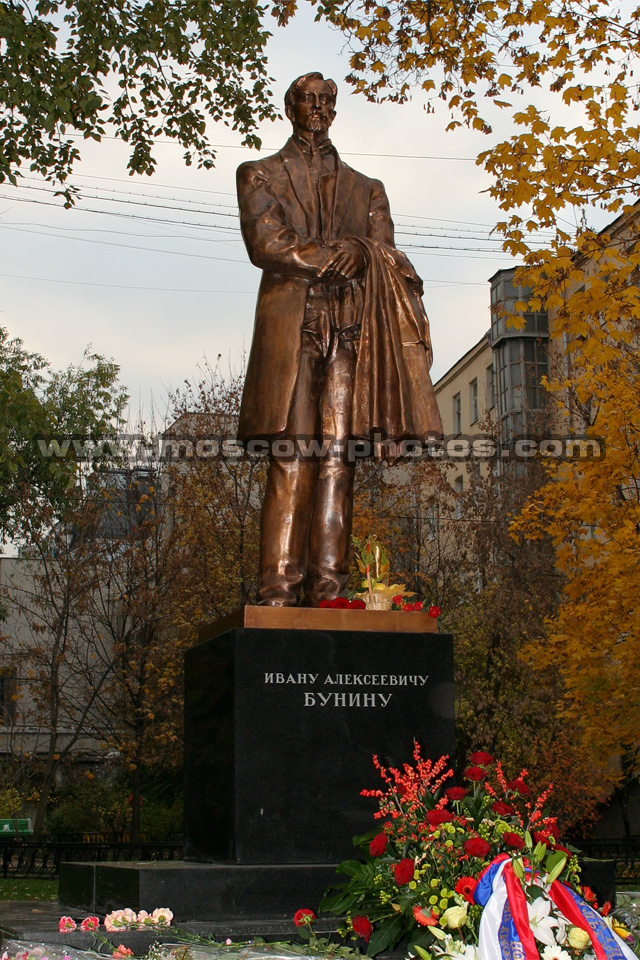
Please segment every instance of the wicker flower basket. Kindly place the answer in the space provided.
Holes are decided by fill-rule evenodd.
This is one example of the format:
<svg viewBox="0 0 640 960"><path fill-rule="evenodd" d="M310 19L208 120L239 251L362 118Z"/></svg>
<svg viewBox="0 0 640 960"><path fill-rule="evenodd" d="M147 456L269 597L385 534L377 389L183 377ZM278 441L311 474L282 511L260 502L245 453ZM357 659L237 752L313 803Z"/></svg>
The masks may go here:
<svg viewBox="0 0 640 960"><path fill-rule="evenodd" d="M382 595L377 595L374 593L373 597L366 595L364 597L366 608L372 610L390 610L392 606L392 599Z"/></svg>

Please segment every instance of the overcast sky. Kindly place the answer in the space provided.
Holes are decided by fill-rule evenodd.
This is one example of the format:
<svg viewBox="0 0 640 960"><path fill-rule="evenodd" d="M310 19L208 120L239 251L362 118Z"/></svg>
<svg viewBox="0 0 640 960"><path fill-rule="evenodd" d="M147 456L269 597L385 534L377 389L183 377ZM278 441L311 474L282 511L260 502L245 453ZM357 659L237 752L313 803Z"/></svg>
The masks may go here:
<svg viewBox="0 0 640 960"><path fill-rule="evenodd" d="M0 185L0 323L57 366L79 361L86 345L118 362L134 408L148 410L151 400L162 413L168 390L196 376L203 356L238 367L251 339L259 271L249 263L239 234L235 196L235 169L239 163L258 154L240 146L240 137L219 124L211 137L220 146L216 170L203 172L184 167L179 146L162 142L157 149L158 166L153 178L126 175L127 148L113 139L82 145L83 157L73 181L81 186L82 198L71 212L64 210L43 182L28 175L20 188ZM275 30L268 52L278 106L290 81L305 71L319 70L339 83L337 114L331 136L342 157L353 167L384 181L396 226L396 243L408 253L425 283L425 304L430 318L434 348L434 380L489 329L489 276L512 263L489 233L499 211L486 192L490 180L474 163L475 154L489 145L486 137L465 130L446 134L447 110L427 114L420 94L408 105L375 105L354 94L344 80L349 67L343 37L314 20L307 6L288 28ZM275 152L289 136L290 124L284 120L262 128L263 153Z"/></svg>

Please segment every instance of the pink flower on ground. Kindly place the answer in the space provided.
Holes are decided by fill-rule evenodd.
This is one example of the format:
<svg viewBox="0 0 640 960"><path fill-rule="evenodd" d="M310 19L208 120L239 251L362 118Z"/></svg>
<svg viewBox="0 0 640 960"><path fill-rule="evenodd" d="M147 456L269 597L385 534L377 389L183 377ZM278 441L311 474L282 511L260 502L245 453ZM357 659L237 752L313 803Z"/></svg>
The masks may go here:
<svg viewBox="0 0 640 960"><path fill-rule="evenodd" d="M100 925L99 918L95 916L87 916L81 923L80 927L83 932L94 932L98 930Z"/></svg>
<svg viewBox="0 0 640 960"><path fill-rule="evenodd" d="M169 908L157 908L151 913L151 918L153 922L159 925L163 925L170 926L174 915Z"/></svg>
<svg viewBox="0 0 640 960"><path fill-rule="evenodd" d="M77 926L75 922L72 918L67 916L60 917L59 926L59 932L69 932L75 930Z"/></svg>
<svg viewBox="0 0 640 960"><path fill-rule="evenodd" d="M133 956L133 951L121 944L117 948L112 954L112 957L120 960L120 958L124 958Z"/></svg>
<svg viewBox="0 0 640 960"><path fill-rule="evenodd" d="M117 910L112 912L105 917L104 925L106 932L113 932L126 927L137 925L137 913L128 908Z"/></svg>

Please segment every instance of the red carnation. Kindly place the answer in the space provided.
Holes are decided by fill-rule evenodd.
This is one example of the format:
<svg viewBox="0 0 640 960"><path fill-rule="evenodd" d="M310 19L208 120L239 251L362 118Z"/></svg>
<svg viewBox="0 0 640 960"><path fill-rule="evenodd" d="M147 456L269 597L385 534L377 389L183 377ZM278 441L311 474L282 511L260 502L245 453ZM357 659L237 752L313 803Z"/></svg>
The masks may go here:
<svg viewBox="0 0 640 960"><path fill-rule="evenodd" d="M362 938L368 943L373 929L372 924L366 916L354 916L352 922L353 931L356 935Z"/></svg>
<svg viewBox="0 0 640 960"><path fill-rule="evenodd" d="M378 833L372 840L369 846L369 852L372 857L378 857L385 853L387 846L387 838L385 833Z"/></svg>
<svg viewBox="0 0 640 960"><path fill-rule="evenodd" d="M472 857L481 858L486 856L489 852L491 848L490 844L487 841L480 837L472 837L466 841L463 845L464 850L466 854Z"/></svg>
<svg viewBox="0 0 640 960"><path fill-rule="evenodd" d="M478 882L475 878L465 876L460 877L455 887L455 892L463 896L466 901L471 904L474 904L473 894Z"/></svg>
<svg viewBox="0 0 640 960"><path fill-rule="evenodd" d="M412 612L413 610L413 604L406 602L408 603L403 603L402 608L403 611L408 612Z"/></svg>
<svg viewBox="0 0 640 960"><path fill-rule="evenodd" d="M355 598L350 603L350 609L366 609L366 603L361 598Z"/></svg>
<svg viewBox="0 0 640 960"><path fill-rule="evenodd" d="M523 796L528 796L530 793L530 789L522 778L518 778L508 782L507 787L511 790L516 791Z"/></svg>
<svg viewBox="0 0 640 960"><path fill-rule="evenodd" d="M603 917L607 917L611 910L612 905L609 901L605 901L600 911L600 912Z"/></svg>
<svg viewBox="0 0 640 960"><path fill-rule="evenodd" d="M594 893L588 885L582 885L582 896L588 903L592 904L597 902L596 897Z"/></svg>
<svg viewBox="0 0 640 960"><path fill-rule="evenodd" d="M320 608L330 608L333 606L333 602L330 600L326 599L322 599L319 604Z"/></svg>
<svg viewBox="0 0 640 960"><path fill-rule="evenodd" d="M506 831L503 835L504 842L510 847L516 849L520 850L524 848L525 844L524 838L513 832Z"/></svg>
<svg viewBox="0 0 640 960"><path fill-rule="evenodd" d="M496 800L491 806L491 808L497 815L502 816L509 815L515 813L515 808L511 805L500 800Z"/></svg>
<svg viewBox="0 0 640 960"><path fill-rule="evenodd" d="M436 827L444 823L454 821L454 816L450 811L444 810L429 810L426 814L426 820L431 826Z"/></svg>
<svg viewBox="0 0 640 960"><path fill-rule="evenodd" d="M422 601L418 601L413 604L413 610L418 612L422 610L424 605Z"/></svg>
<svg viewBox="0 0 640 960"><path fill-rule="evenodd" d="M415 868L414 861L413 859L405 858L395 865L394 870L394 875L397 886L401 886L407 883L413 879Z"/></svg>
<svg viewBox="0 0 640 960"><path fill-rule="evenodd" d="M486 776L486 772L483 768L476 766L471 766L465 770L464 775L465 778L474 782L478 782L483 780Z"/></svg>
<svg viewBox="0 0 640 960"><path fill-rule="evenodd" d="M348 609L350 604L348 599L345 597L338 597L334 602L334 607L338 609Z"/></svg>
<svg viewBox="0 0 640 960"><path fill-rule="evenodd" d="M468 790L466 788L457 786L449 787L445 792L445 794L450 801L461 801L468 794Z"/></svg>
<svg viewBox="0 0 640 960"><path fill-rule="evenodd" d="M428 611L428 615L433 618L437 618L441 613L440 608L436 605L431 605Z"/></svg>
<svg viewBox="0 0 640 960"><path fill-rule="evenodd" d="M403 602L403 599L402 595L397 595L392 598L392 603L396 605L401 606Z"/></svg>
<svg viewBox="0 0 640 960"><path fill-rule="evenodd" d="M491 764L494 762L494 758L491 755L484 751L478 751L470 755L469 759L472 765L478 765L482 766Z"/></svg>
<svg viewBox="0 0 640 960"><path fill-rule="evenodd" d="M294 915L294 922L296 926L301 926L310 925L316 918L315 912L308 908L300 908Z"/></svg>

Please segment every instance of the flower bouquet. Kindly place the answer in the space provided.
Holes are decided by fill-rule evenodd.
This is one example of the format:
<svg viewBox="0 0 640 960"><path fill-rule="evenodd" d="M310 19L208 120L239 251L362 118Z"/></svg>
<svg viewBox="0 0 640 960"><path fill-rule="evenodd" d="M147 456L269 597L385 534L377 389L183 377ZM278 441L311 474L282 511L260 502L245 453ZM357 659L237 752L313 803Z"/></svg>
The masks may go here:
<svg viewBox="0 0 640 960"><path fill-rule="evenodd" d="M409 953L424 960L567 960L635 960L634 954L612 927L608 903L598 910L592 891L581 885L576 851L560 843L556 819L544 811L551 787L534 801L526 781L527 771L508 781L500 763L484 752L473 753L464 775L467 786L449 785L453 774L444 756L436 762L423 759L416 743L413 765L405 764L402 770L384 768L376 756L373 761L384 782L384 789L362 790L363 795L377 798L379 829L353 841L365 851L366 861L346 860L337 870L349 879L328 891L320 908L344 918L340 933L364 940L371 956L407 940Z"/></svg>
<svg viewBox="0 0 640 960"><path fill-rule="evenodd" d="M407 598L415 596L414 591L408 591L404 583L389 583L390 562L387 552L374 533L362 541L352 536L358 569L364 576L359 588L354 593L354 601L362 600L368 609L390 609L410 611L423 609L424 603L420 600L413 604L408 602Z"/></svg>

